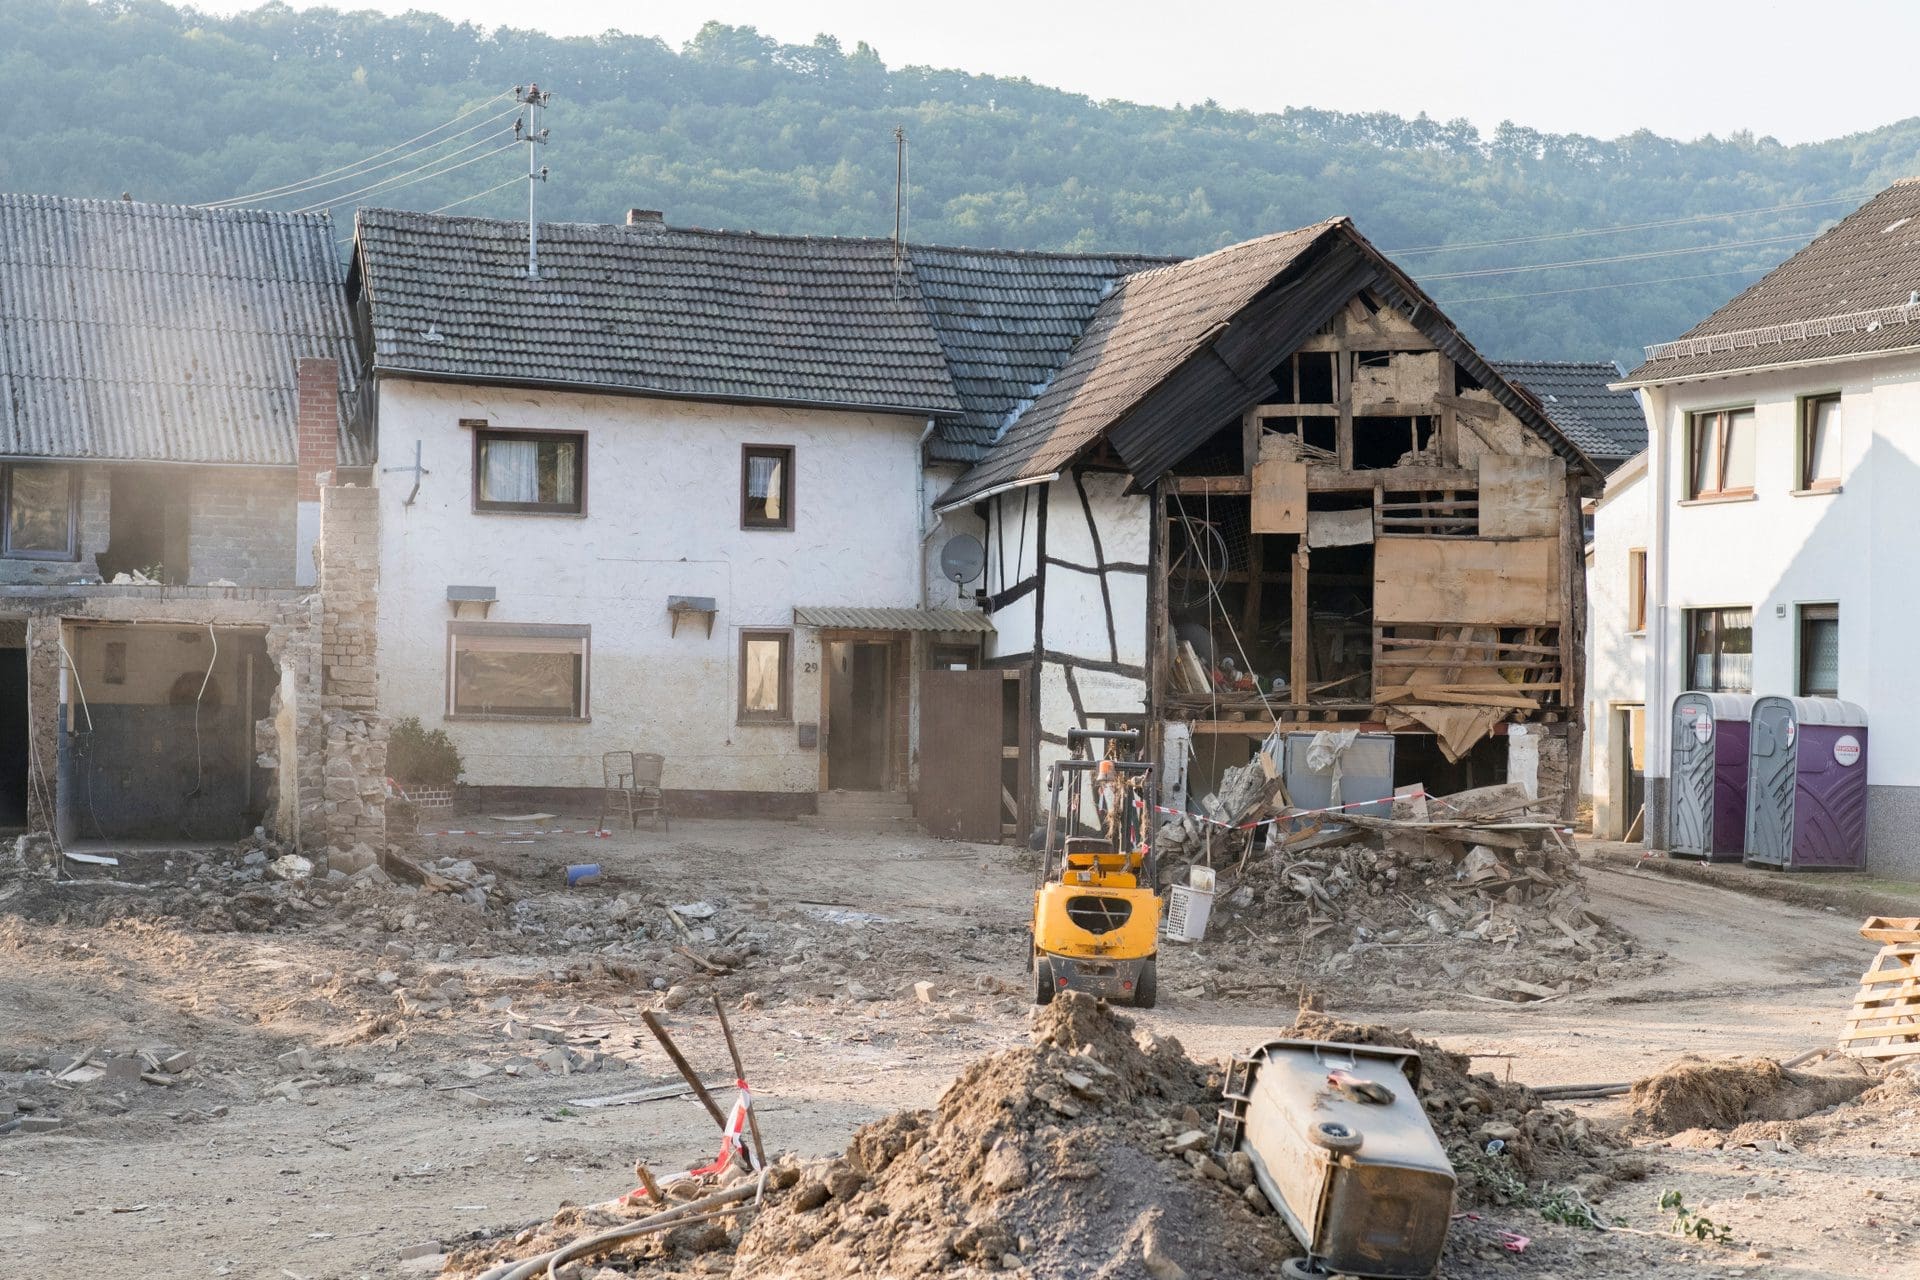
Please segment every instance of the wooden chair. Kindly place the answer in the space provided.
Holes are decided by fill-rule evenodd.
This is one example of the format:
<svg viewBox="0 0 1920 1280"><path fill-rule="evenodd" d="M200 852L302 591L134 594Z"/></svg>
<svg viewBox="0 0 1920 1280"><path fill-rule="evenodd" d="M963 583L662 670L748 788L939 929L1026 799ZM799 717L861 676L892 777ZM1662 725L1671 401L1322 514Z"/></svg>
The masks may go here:
<svg viewBox="0 0 1920 1280"><path fill-rule="evenodd" d="M607 816L625 813L631 830L637 827L637 817L644 814L650 817L650 829L670 830L670 820L664 805L662 786L664 755L629 751L612 751L602 754L603 784L601 810L596 822L597 829L605 830Z"/></svg>

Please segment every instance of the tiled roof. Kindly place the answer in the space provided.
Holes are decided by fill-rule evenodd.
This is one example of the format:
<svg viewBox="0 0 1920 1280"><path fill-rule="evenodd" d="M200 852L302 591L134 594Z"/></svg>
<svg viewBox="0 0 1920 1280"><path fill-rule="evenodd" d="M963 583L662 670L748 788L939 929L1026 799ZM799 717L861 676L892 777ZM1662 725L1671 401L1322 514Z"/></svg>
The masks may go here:
<svg viewBox="0 0 1920 1280"><path fill-rule="evenodd" d="M993 444L1011 414L1031 404L1064 361L1098 305L1121 276L1178 260L1140 255L1061 254L913 245L910 249L921 293L941 342L964 410L960 417L941 421L928 447L931 461L976 462Z"/></svg>
<svg viewBox="0 0 1920 1280"><path fill-rule="evenodd" d="M1031 406L1012 423L993 450L941 497L942 504L956 502L1011 481L1038 478L1060 470L1105 429L1200 348L1338 220L1306 228L1250 240L1194 259L1125 277L1102 302L1063 366Z"/></svg>
<svg viewBox="0 0 1920 1280"><path fill-rule="evenodd" d="M1647 426L1637 394L1629 390L1612 390L1609 385L1620 381L1621 373L1612 361L1576 362L1538 361L1500 361L1494 365L1509 380L1526 388L1540 401L1548 417L1582 452L1606 468L1640 453L1647 445Z"/></svg>
<svg viewBox="0 0 1920 1280"><path fill-rule="evenodd" d="M357 219L357 269L371 306L375 369L457 379L569 385L690 398L823 405L944 416L963 412L941 342L928 316L911 258L896 272L892 242L582 223L541 224L538 279L527 278L526 223L362 208Z"/></svg>
<svg viewBox="0 0 1920 1280"><path fill-rule="evenodd" d="M995 629L990 617L976 610L887 607L795 606L794 624L818 628L934 632L971 632L992 633Z"/></svg>
<svg viewBox="0 0 1920 1280"><path fill-rule="evenodd" d="M1625 376L1631 384L1653 384L1805 362L1862 356L1920 348L1920 305L1910 305L1920 287L1920 178L1894 183L1679 338L1649 349L1649 358Z"/></svg>
<svg viewBox="0 0 1920 1280"><path fill-rule="evenodd" d="M357 364L331 223L325 214L290 214L0 193L0 456L290 465L296 462L296 361L303 356L330 356L341 361L343 403L350 403ZM343 432L343 461L364 464L368 451L357 438Z"/></svg>

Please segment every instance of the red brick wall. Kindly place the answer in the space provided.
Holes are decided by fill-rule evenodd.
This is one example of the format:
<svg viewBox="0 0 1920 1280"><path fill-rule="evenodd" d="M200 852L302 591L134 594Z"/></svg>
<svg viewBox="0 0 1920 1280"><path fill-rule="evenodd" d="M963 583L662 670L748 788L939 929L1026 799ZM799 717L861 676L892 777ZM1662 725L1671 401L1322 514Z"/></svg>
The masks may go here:
<svg viewBox="0 0 1920 1280"><path fill-rule="evenodd" d="M320 475L335 471L339 463L339 372L336 360L317 357L303 357L298 360L297 383L297 449L298 471L296 502L319 502Z"/></svg>

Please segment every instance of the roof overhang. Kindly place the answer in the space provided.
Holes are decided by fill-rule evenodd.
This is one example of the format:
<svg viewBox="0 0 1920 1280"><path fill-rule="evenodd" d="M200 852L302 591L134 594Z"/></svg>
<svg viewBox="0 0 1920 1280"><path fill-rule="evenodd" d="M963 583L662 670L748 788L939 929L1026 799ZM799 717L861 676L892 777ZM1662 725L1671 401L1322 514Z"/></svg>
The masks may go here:
<svg viewBox="0 0 1920 1280"><path fill-rule="evenodd" d="M1625 390L1669 386L1756 374L1819 367L1920 354L1920 342L1900 347L1786 361L1677 375L1669 378L1650 378L1628 379L1609 385L1610 389Z"/></svg>
<svg viewBox="0 0 1920 1280"><path fill-rule="evenodd" d="M699 393L620 384L591 383L567 380L545 380L424 370L376 363L371 371L376 379L390 378L451 384L494 386L677 401L732 404L904 416L921 420L961 417L964 411L958 407L906 406L820 400Z"/></svg>
<svg viewBox="0 0 1920 1280"><path fill-rule="evenodd" d="M995 632L994 623L983 613L973 610L889 607L796 606L794 610L794 625L823 629L899 632L967 632L991 634Z"/></svg>

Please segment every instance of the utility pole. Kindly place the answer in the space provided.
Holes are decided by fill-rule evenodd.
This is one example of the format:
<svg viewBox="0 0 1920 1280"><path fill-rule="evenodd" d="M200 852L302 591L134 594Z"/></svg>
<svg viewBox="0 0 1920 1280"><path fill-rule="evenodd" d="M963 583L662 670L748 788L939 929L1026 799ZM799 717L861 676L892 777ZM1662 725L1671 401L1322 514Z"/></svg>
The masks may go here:
<svg viewBox="0 0 1920 1280"><path fill-rule="evenodd" d="M515 99L527 107L525 121L516 121L516 132L522 132L528 149L528 275L531 280L539 275L537 242L536 183L546 179L548 170L536 163L536 147L548 142L548 130L538 126L539 113L548 103L552 94L538 89L538 85L531 83L523 88L516 86Z"/></svg>
<svg viewBox="0 0 1920 1280"><path fill-rule="evenodd" d="M897 287L903 264L905 223L904 213L905 191L905 162L907 141L904 126L897 124L892 134L896 143L896 190L894 244L894 269Z"/></svg>

